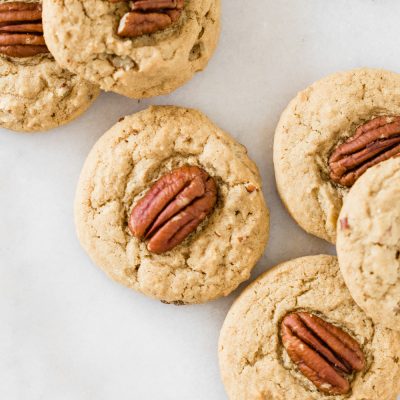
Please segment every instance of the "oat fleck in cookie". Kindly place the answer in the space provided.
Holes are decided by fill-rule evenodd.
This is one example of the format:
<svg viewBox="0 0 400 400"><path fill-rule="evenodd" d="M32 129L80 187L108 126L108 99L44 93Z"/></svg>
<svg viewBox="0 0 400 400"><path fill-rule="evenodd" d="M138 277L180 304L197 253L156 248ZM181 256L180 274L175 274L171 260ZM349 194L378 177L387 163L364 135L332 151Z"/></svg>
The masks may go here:
<svg viewBox="0 0 400 400"><path fill-rule="evenodd" d="M229 294L242 282L249 278L251 271L263 253L268 237L269 216L261 189L261 180L256 165L249 159L245 148L217 127L199 111L175 107L152 107L146 110L124 118L102 137L91 151L83 168L76 195L75 217L79 239L94 262L116 281L166 303L180 304L201 303Z"/></svg>
<svg viewBox="0 0 400 400"><path fill-rule="evenodd" d="M279 193L289 212L302 228L308 232L332 242L336 241L336 225L343 198L354 183L371 167L400 153L400 99L398 95L400 75L389 71L370 69L358 69L329 76L317 82L298 94L283 113L276 130L274 148L274 162Z"/></svg>
<svg viewBox="0 0 400 400"><path fill-rule="evenodd" d="M329 399L342 400L395 400L400 388L400 334L373 322L354 302L341 276L336 257L321 255L300 258L283 263L265 273L243 291L230 310L223 325L219 342L219 356L222 378L230 400L302 400L306 399L319 400Z"/></svg>
<svg viewBox="0 0 400 400"><path fill-rule="evenodd" d="M93 82L100 84L102 89L119 93L134 98L143 98L169 93L190 80L195 73L205 68L217 45L220 27L220 0L93 0L82 2L82 0L44 0L44 27L47 44L57 61L64 67Z"/></svg>
<svg viewBox="0 0 400 400"><path fill-rule="evenodd" d="M376 322L395 330L400 331L400 158L396 157L379 164L370 169L354 184L346 198L339 217L337 240L337 249L340 267L345 281L353 297L360 307L364 309L365 313Z"/></svg>
<svg viewBox="0 0 400 400"><path fill-rule="evenodd" d="M97 97L99 90L96 86L59 67L49 52L43 35L42 14L42 5L40 1L0 1L0 98L0 126L13 130L26 132L41 131L56 127L75 118L87 109L93 100Z"/></svg>

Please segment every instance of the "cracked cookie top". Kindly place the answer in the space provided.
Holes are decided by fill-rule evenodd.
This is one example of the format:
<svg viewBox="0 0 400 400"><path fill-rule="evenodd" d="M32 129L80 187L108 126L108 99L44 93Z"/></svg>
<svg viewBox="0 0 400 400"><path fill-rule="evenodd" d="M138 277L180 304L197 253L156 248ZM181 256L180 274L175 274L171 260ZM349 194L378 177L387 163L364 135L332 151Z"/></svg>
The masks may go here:
<svg viewBox="0 0 400 400"><path fill-rule="evenodd" d="M101 86L103 90L112 91L134 98L142 98L169 93L186 82L197 72L204 69L215 49L218 40L220 25L220 0L155 1L151 0L132 1L98 0L44 0L43 15L45 36L48 47L60 65Z"/></svg>
<svg viewBox="0 0 400 400"><path fill-rule="evenodd" d="M331 75L315 83L297 95L290 103L282 115L275 134L274 151L274 162L278 189L281 197L291 215L307 232L334 243L336 239L336 224L343 200L351 186L368 168L400 152L400 131L397 125L397 121L400 114L400 75L388 71L372 69L359 69Z"/></svg>
<svg viewBox="0 0 400 400"><path fill-rule="evenodd" d="M125 118L108 131L93 148L83 168L76 195L75 217L79 239L90 256L110 277L127 286L168 303L184 304L205 302L228 294L250 276L250 272L264 251L268 234L269 217L262 192L261 181L256 165L249 159L245 148L217 127L198 111L174 107L153 107ZM158 254L149 250L146 241L134 236L129 228L128 222L133 209L155 183L167 174L186 165L201 168L215 181L218 193L217 200L212 212L179 244L168 251Z"/></svg>
<svg viewBox="0 0 400 400"><path fill-rule="evenodd" d="M390 328L400 331L400 158L393 158L370 169L354 185L346 198L338 220L337 248L340 267L348 287L355 300L373 320Z"/></svg>
<svg viewBox="0 0 400 400"><path fill-rule="evenodd" d="M354 302L341 276L336 257L323 255L300 258L289 261L269 270L243 291L230 310L224 323L219 340L219 358L222 377L230 400L320 400L324 399L341 400L395 400L400 387L400 334L374 323ZM294 362L283 345L281 329L282 321L292 313L316 316L347 334L358 343L365 357L365 365L361 372L354 372L349 376L350 390L344 394L330 395L322 392L301 372L300 367L305 365L298 359Z"/></svg>
<svg viewBox="0 0 400 400"><path fill-rule="evenodd" d="M59 67L44 45L40 15L40 8L30 10L29 5L41 2L34 1L18 2L0 1L0 18L2 22L0 37L0 126L16 131L30 132L47 130L68 122L86 110L99 93L98 87Z"/></svg>

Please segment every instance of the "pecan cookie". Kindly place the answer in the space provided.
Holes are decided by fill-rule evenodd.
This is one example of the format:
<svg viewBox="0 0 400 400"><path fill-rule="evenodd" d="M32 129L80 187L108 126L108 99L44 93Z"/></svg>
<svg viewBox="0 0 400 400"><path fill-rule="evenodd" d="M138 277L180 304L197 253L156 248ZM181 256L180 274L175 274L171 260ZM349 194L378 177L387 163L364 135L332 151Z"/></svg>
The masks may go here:
<svg viewBox="0 0 400 400"><path fill-rule="evenodd" d="M263 252L267 241L269 218L261 188L261 180L256 166L247 156L246 149L212 123L198 111L174 107L152 107L146 110L125 118L108 131L98 142L89 155L82 172L76 196L75 217L79 239L91 258L113 279L146 295L171 303L199 303L227 295L246 279Z"/></svg>
<svg viewBox="0 0 400 400"><path fill-rule="evenodd" d="M274 160L278 189L282 199L294 219L308 232L332 242L336 241L336 224L343 200L349 189L366 170L380 162L400 153L400 75L387 71L371 69L358 69L329 76L315 83L300 93L289 105L282 115L276 131L274 149Z"/></svg>
<svg viewBox="0 0 400 400"><path fill-rule="evenodd" d="M91 103L98 95L98 87L82 79L58 66L49 52L44 39L42 21L42 5L40 1L0 1L0 126L17 131L40 131L50 129L70 121L86 110Z"/></svg>
<svg viewBox="0 0 400 400"><path fill-rule="evenodd" d="M400 331L400 158L397 157L386 161L368 170L354 185L346 198L340 214L338 223L337 248L340 266L344 279L353 297L360 307L377 323L381 323L390 328Z"/></svg>
<svg viewBox="0 0 400 400"><path fill-rule="evenodd" d="M354 302L341 276L336 257L321 255L299 258L279 265L261 276L245 290L236 301L229 312L222 329L219 342L219 358L222 377L230 400L321 400L325 399L372 400L395 400L400 388L400 334L373 322Z"/></svg>
<svg viewBox="0 0 400 400"><path fill-rule="evenodd" d="M102 89L119 93L134 98L142 98L169 93L185 83L197 72L205 68L215 49L218 40L220 25L220 0L49 0L44 0L44 23L46 42L60 65L85 78L100 85Z"/></svg>

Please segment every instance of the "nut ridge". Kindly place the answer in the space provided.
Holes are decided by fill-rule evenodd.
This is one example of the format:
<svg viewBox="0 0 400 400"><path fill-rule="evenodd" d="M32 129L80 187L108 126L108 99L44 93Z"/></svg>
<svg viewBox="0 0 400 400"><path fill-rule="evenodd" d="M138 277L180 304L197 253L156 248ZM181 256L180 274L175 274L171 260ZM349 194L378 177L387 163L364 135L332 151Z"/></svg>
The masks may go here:
<svg viewBox="0 0 400 400"><path fill-rule="evenodd" d="M281 334L282 342L290 358L298 367L302 374L306 377L316 386L319 391L332 395L345 394L350 391L350 384L345 375L350 374L354 371L362 371L365 367L365 357L357 341L341 329L310 313L304 312L296 312L287 315L281 322Z"/></svg>
<svg viewBox="0 0 400 400"><path fill-rule="evenodd" d="M147 248L151 252L159 254L170 250L182 242L189 234L193 232L212 210L216 202L217 196L217 189L215 181L201 168L194 166L183 166L172 171L159 179L136 205L131 212L128 225L132 234L139 239L148 240Z"/></svg>
<svg viewBox="0 0 400 400"><path fill-rule="evenodd" d="M360 176L369 168L396 155L400 154L400 117L379 116L357 128L355 134L334 150L329 159L330 178L334 182L347 187L351 187Z"/></svg>
<svg viewBox="0 0 400 400"><path fill-rule="evenodd" d="M28 57L43 53L49 52L45 43L43 34L42 17L42 7L40 3L30 2L9 2L0 4L0 54L13 57Z"/></svg>
<svg viewBox="0 0 400 400"><path fill-rule="evenodd" d="M121 19L118 27L117 34L121 37L132 38L144 35L145 34L151 34L164 29L171 25L178 20L181 15L184 5L184 0L134 0L131 4L131 11L126 13ZM111 2L116 3L122 0L110 0Z"/></svg>

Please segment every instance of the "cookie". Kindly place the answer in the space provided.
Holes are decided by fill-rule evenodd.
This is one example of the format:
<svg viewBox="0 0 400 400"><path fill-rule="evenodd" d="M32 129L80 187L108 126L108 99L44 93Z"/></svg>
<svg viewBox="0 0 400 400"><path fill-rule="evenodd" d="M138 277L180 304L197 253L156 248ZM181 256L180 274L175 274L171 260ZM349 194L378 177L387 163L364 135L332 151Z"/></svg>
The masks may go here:
<svg viewBox="0 0 400 400"><path fill-rule="evenodd" d="M131 2L122 0L44 0L44 25L46 41L51 51L60 65L90 81L97 83L106 91L113 91L134 98L142 98L169 93L185 83L197 72L205 68L215 49L218 39L220 27L220 0L168 0L161 2L153 0L144 0Z"/></svg>
<svg viewBox="0 0 400 400"><path fill-rule="evenodd" d="M370 167L400 152L400 75L388 71L372 69L359 69L333 74L317 82L298 94L283 113L276 130L274 148L274 162L278 189L282 199L291 215L303 229L312 234L334 243L336 239L336 223L342 204L343 199L354 182Z"/></svg>
<svg viewBox="0 0 400 400"><path fill-rule="evenodd" d="M345 281L354 299L371 319L392 329L400 331L400 158L393 158L377 165L366 172L353 186L345 200L338 222L337 249L340 267Z"/></svg>
<svg viewBox="0 0 400 400"><path fill-rule="evenodd" d="M230 400L315 400L319 399L380 400L395 400L400 388L400 334L373 322L354 302L341 276L336 257L323 255L300 258L283 263L262 275L243 292L233 305L223 325L219 342L219 358L222 377Z"/></svg>
<svg viewBox="0 0 400 400"><path fill-rule="evenodd" d="M41 19L41 2L36 1L14 2L0 0L0 126L11 130L27 132L48 130L71 121L86 110L99 93L98 87L59 67L49 52L44 41Z"/></svg>
<svg viewBox="0 0 400 400"><path fill-rule="evenodd" d="M267 241L269 217L261 189L261 181L256 165L249 159L245 148L217 127L198 111L175 107L151 107L146 110L125 118L108 131L95 145L85 162L78 186L75 205L75 218L79 239L90 257L114 280L164 302L177 304L200 303L227 295L250 276L250 272L263 253Z"/></svg>

